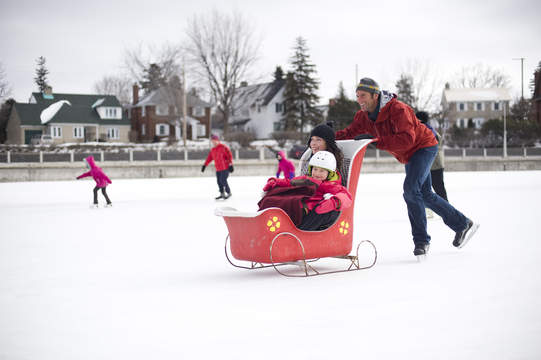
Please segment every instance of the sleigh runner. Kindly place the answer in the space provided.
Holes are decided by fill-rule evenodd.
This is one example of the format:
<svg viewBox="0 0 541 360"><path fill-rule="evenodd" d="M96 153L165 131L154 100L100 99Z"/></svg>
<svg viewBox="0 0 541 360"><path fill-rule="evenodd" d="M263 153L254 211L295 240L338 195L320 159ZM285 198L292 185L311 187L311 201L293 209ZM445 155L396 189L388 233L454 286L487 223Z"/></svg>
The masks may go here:
<svg viewBox="0 0 541 360"><path fill-rule="evenodd" d="M215 214L224 218L229 233L226 237L225 246L225 253L228 260L233 266L246 269L258 269L272 267L281 274L287 276L311 276L332 273L366 269L372 267L377 261L377 251L373 243L367 239L358 243L354 254L350 254L353 247L353 217L358 180L367 145L373 140L345 140L336 142L344 154L344 172L341 176L346 176L346 186L353 199L352 205L348 208L343 210L337 220L329 228L319 231L304 231L297 228L293 223L285 211L279 208L270 208L256 212L240 212L232 208L217 208ZM344 260L346 265L338 269L323 271L316 268L314 262L323 258L332 258ZM366 264L361 264L359 258L359 251L367 247L373 251L373 259ZM291 273L280 270L285 265L297 265L301 268L302 274ZM309 156L309 148L303 157ZM239 263L232 259L245 262L245 264Z"/></svg>

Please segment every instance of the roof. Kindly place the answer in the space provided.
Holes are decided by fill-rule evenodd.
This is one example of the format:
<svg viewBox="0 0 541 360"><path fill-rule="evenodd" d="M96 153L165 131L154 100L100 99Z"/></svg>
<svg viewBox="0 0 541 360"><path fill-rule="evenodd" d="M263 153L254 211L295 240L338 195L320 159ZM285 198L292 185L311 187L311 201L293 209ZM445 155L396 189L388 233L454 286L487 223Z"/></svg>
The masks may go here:
<svg viewBox="0 0 541 360"><path fill-rule="evenodd" d="M181 96L181 91L176 91L173 89L162 87L157 89L142 97L140 101L132 107L152 106L161 105L168 105L175 106L177 103L176 98ZM203 107L211 107L211 104L202 100L196 96L190 94L186 94L186 101L188 106L194 107L198 106Z"/></svg>
<svg viewBox="0 0 541 360"><path fill-rule="evenodd" d="M508 89L502 88L455 88L453 89L445 89L443 94L443 98L448 102L456 102L491 101L509 101L513 99L509 93Z"/></svg>
<svg viewBox="0 0 541 360"><path fill-rule="evenodd" d="M64 104L59 109L46 123L68 123L106 125L128 125L131 123L122 110L122 119L101 119L98 114L96 108L101 107L117 107L122 108L116 96L110 95L91 95L69 94L58 94L54 93L52 99L44 98L41 93L32 93L32 98L36 103L15 103L14 106L21 121L21 125L43 125L40 117L43 110L55 103L66 99L71 105Z"/></svg>
<svg viewBox="0 0 541 360"><path fill-rule="evenodd" d="M278 92L285 84L285 80L277 80L272 82L239 87L235 89L235 103L237 108L246 108L255 105L259 102L260 105L265 106L273 99Z"/></svg>

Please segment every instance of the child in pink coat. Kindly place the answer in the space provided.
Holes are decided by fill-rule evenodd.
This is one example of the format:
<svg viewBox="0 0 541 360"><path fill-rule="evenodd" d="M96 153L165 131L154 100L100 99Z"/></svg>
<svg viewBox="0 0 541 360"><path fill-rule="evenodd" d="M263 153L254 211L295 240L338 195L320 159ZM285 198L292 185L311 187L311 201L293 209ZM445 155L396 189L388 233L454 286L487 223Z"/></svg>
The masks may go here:
<svg viewBox="0 0 541 360"><path fill-rule="evenodd" d="M284 151L279 151L276 156L279 162L277 171L276 178L279 178L281 172L282 173L283 171L284 177L284 178L288 179L292 179L295 175L295 167L293 163L289 160L286 158L285 153Z"/></svg>
<svg viewBox="0 0 541 360"><path fill-rule="evenodd" d="M92 176L96 183L96 185L93 190L93 196L94 194L93 203L93 207L98 207L98 202L97 198L98 194L98 190L101 189L102 193L106 200L107 204L107 207L113 206L106 192L107 185L112 183L112 182L103 171L101 168L96 165L93 156L89 156L84 159L87 167L91 170L78 176L76 179L80 179L85 177Z"/></svg>

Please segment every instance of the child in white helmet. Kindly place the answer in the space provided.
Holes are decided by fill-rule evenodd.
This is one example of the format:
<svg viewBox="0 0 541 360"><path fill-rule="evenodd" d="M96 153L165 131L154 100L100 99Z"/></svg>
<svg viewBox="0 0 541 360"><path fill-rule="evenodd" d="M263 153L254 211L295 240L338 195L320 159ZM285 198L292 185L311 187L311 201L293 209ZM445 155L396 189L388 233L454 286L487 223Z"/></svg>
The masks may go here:
<svg viewBox="0 0 541 360"><path fill-rule="evenodd" d="M321 230L331 226L338 217L341 210L351 206L352 200L351 194L341 183L340 177L336 171L336 160L333 154L327 151L319 151L311 157L308 167L308 175L296 177L292 179L284 179L270 178L262 190L267 192L258 204L260 210L270 207L278 207L286 211L296 226L303 230Z"/></svg>

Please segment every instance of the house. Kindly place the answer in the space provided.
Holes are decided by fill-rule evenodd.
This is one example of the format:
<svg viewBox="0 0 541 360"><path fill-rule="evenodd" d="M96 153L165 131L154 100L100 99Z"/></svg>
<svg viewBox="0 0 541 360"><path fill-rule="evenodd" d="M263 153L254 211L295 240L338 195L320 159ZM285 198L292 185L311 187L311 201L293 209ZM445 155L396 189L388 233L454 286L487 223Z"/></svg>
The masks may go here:
<svg viewBox="0 0 541 360"><path fill-rule="evenodd" d="M240 131L253 132L257 139L263 139L270 138L272 132L280 130L281 121L284 111L284 101L283 94L285 86L285 80L280 79L272 82L250 85L243 81L240 87L235 90L235 95L233 103L233 111L229 123L231 131Z"/></svg>
<svg viewBox="0 0 541 360"><path fill-rule="evenodd" d="M76 142L100 141L105 142L127 142L130 125L129 121L123 113L121 105L116 97L112 95L89 95L53 93L50 87L42 93L36 92L32 93L28 103L14 103L7 123L7 144L31 144L31 139L45 135L50 135L53 144Z"/></svg>
<svg viewBox="0 0 541 360"><path fill-rule="evenodd" d="M456 124L457 127L462 128L472 127L477 129L481 128L482 124L488 120L493 119L499 119L503 117L504 109L509 113L509 103L512 99L507 89L501 88L450 88L449 84L446 84L443 94L441 102L444 118L444 128L449 128Z"/></svg>
<svg viewBox="0 0 541 360"><path fill-rule="evenodd" d="M182 115L183 101L182 91L169 87L161 87L148 93L139 100L139 89L138 85L133 85L133 104L130 110L130 116L132 132L132 141L143 142L153 142L161 139L180 140L182 137L183 119ZM187 114L187 139L195 140L200 137L207 137L210 131L211 104L204 101L192 94L186 94Z"/></svg>

